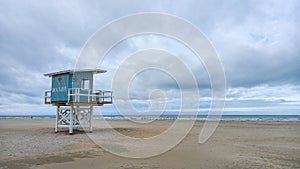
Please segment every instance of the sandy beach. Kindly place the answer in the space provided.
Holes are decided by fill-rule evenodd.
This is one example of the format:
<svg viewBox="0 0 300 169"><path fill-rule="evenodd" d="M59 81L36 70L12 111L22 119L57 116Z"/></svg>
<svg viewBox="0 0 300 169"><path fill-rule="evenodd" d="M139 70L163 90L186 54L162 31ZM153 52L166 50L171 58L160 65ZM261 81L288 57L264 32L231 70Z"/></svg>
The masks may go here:
<svg viewBox="0 0 300 169"><path fill-rule="evenodd" d="M61 169L69 168L76 169L88 168L99 169L112 169L116 168L121 169L145 169L149 168L153 169L168 168L181 169L204 168L300 168L300 121L222 121L213 135L208 141L203 144L198 144L198 139L199 133L203 125L204 121L197 121L188 135L174 148L160 155L154 157L142 159L134 159L117 156L106 151L95 143L82 131L75 131L74 135L70 135L65 131L54 133L54 119L23 119L0 119L1 141L0 168L3 169ZM138 138L142 138L154 136L162 132L172 124L173 120L165 120L157 121L148 126L136 125L124 120L109 120L115 130L125 135ZM110 130L101 128L98 124L100 120L94 120L95 125L93 134L110 133Z"/></svg>

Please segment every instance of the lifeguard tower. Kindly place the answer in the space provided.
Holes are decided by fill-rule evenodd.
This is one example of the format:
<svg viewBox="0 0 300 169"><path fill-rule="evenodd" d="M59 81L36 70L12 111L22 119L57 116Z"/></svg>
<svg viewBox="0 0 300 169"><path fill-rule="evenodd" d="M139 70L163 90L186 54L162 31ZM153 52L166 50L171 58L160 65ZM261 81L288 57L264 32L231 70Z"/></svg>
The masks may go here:
<svg viewBox="0 0 300 169"><path fill-rule="evenodd" d="M89 131L92 132L92 128L93 106L102 106L105 104L112 104L112 91L93 90L93 76L96 74L105 73L105 70L97 69L86 69L82 70L67 70L56 72L43 74L52 78L52 84L51 91L45 91L45 104L51 104L57 107L56 112L56 119L55 132L58 132L60 128L69 128L69 134L72 135L74 129L81 127L88 127Z"/></svg>

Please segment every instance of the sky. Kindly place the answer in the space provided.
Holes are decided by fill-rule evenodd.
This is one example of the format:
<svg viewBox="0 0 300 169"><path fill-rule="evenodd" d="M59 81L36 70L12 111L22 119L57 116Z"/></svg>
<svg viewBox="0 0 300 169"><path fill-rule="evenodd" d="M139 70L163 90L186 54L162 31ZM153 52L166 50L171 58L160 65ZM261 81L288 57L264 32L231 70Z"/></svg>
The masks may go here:
<svg viewBox="0 0 300 169"><path fill-rule="evenodd" d="M78 57L83 46L94 33L105 25L118 18L138 13L149 12L165 13L179 17L191 23L204 34L216 50L223 66L226 77L226 98L224 114L284 114L300 115L300 36L299 32L300 24L300 2L296 0L252 1L229 0L225 1L207 1L197 0L175 1L170 0L160 1L126 1L107 0L95 1L72 0L58 1L40 1L28 0L24 1L6 0L0 0L0 115L54 115L55 107L48 105L44 105L44 90L50 90L51 85L49 77L44 77L43 74L67 69L74 69ZM96 75L95 88L111 90L114 75L126 57L136 52L144 49L155 48L163 49L177 56L187 65L196 77L197 85L200 94L199 105L201 112L206 112L210 109L211 91L211 86L208 74L202 63L196 60L196 55L182 44L172 39L162 36L149 34L129 38L114 46L107 54L98 68L108 70L106 74ZM141 112L147 112L151 106L151 97L165 102L165 108L167 112L176 112L180 110L180 88L172 76L157 70L147 70L134 77L130 86L129 99L123 103L130 104ZM98 110L109 114L117 112L114 105L100 107ZM161 66L169 64L168 60L160 62ZM135 64L143 64L143 60L138 60ZM186 81L183 86L189 86L190 82Z"/></svg>

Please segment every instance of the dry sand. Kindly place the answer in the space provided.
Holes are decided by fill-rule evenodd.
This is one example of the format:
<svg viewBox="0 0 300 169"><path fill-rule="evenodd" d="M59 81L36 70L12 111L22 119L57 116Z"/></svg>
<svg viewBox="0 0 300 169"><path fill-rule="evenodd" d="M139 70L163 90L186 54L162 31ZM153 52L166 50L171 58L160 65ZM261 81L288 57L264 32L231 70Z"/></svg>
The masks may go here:
<svg viewBox="0 0 300 169"><path fill-rule="evenodd" d="M111 154L95 144L83 131L76 131L72 136L65 132L54 133L54 119L0 119L1 141L0 164L1 169L13 168L21 169L34 168L49 169L53 168L58 169L72 168L73 169L105 168L112 169L117 168L122 169L126 168L130 169L149 168L157 169L162 168L177 168L181 169L198 168L300 168L300 122L270 121L225 121L221 122L214 134L205 144L198 144L198 139L199 133L203 125L201 121L196 122L192 130L183 141L174 148L167 152L155 157L143 159L134 159L124 158ZM116 130L125 135L141 138L153 136L163 131L172 124L171 120L158 121L146 126L140 125L136 125L126 121L116 120L109 121ZM93 134L110 133L110 129L104 129L96 125ZM99 120L94 120L95 124L99 124Z"/></svg>

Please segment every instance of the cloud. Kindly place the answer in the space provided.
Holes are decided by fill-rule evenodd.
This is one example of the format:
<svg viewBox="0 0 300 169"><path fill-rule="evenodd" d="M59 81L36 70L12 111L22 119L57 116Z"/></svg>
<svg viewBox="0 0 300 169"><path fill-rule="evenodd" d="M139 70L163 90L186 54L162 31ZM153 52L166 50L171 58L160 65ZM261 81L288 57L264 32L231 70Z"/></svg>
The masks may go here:
<svg viewBox="0 0 300 169"><path fill-rule="evenodd" d="M260 5L251 5L251 10L247 12L247 15L243 15L243 19L229 18L226 17L218 22L215 28L210 34L213 42L221 56L223 61L229 84L233 86L253 86L271 83L276 84L288 83L299 84L299 77L296 72L299 72L299 48L297 47L300 42L298 33L299 22L295 22L300 13L295 11L296 4L291 6L291 3L279 3L264 3ZM234 16L238 16L237 12Z"/></svg>
<svg viewBox="0 0 300 169"><path fill-rule="evenodd" d="M265 104L270 107L283 105L283 111L289 106L295 107L299 106L300 66L300 39L298 31L300 14L299 9L300 3L296 1L264 1L259 3L252 1L242 1L232 0L224 2L216 1L198 1L194 0L182 1L134 1L134 5L128 1L91 1L87 3L83 1L33 1L1 1L0 10L0 77L1 81L0 86L0 113L20 112L24 109L28 112L52 112L43 106L43 91L50 88L50 80L41 74L49 72L73 68L80 50L90 36L100 28L112 20L130 14L140 12L162 12L172 14L185 19L193 24L205 34L215 47L223 63L228 84L227 102L233 108L238 107L240 111L244 110L241 106ZM210 82L205 68L196 58L191 51L181 44L171 39L154 35L146 35L132 38L117 45L108 53L100 67L108 70L108 73L97 76L97 88L110 89L113 76L121 61L132 53L145 48L158 48L168 50L184 62L192 71L196 77L202 98L210 98ZM178 89L173 79L159 73L143 73L134 80L132 96L136 105L144 105L149 102L148 89L157 88L165 91L168 103L167 108L175 110ZM169 64L169 61L165 61L160 64ZM107 111L114 109L108 106ZM209 102L205 102L205 106L209 106ZM186 81L187 89L190 82Z"/></svg>

